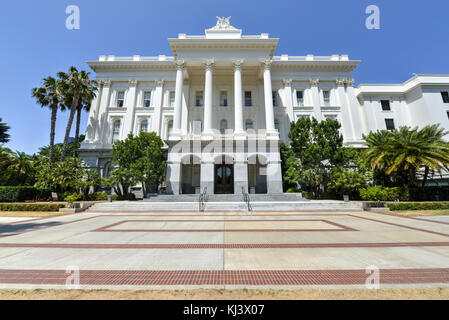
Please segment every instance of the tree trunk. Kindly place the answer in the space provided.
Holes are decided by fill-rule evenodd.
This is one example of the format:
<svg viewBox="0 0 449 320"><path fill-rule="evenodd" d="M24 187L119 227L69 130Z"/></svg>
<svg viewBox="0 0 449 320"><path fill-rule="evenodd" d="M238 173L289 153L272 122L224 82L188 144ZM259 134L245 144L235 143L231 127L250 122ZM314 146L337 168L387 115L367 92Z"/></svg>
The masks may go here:
<svg viewBox="0 0 449 320"><path fill-rule="evenodd" d="M427 181L428 176L429 172L429 168L427 165L425 168L424 176L422 184L422 188L424 188Z"/></svg>
<svg viewBox="0 0 449 320"><path fill-rule="evenodd" d="M413 166L410 170L410 177L409 184L409 188L413 187L414 181L415 181L416 171L414 167Z"/></svg>
<svg viewBox="0 0 449 320"><path fill-rule="evenodd" d="M77 109L76 129L75 138L75 146L73 152L73 157L75 158L77 155L77 150L79 141L79 137L80 125L82 108L82 104L80 104Z"/></svg>
<svg viewBox="0 0 449 320"><path fill-rule="evenodd" d="M50 141L50 148L49 159L49 163L50 165L53 161L54 153L55 130L56 122L58 108L58 104L56 103L55 102L52 106L51 122Z"/></svg>
<svg viewBox="0 0 449 320"><path fill-rule="evenodd" d="M74 116L77 108L76 107L78 103L80 93L78 89L74 96L71 108L70 114L67 125L66 130L63 146L61 156L61 161L64 161L66 153L67 146L72 124L73 122Z"/></svg>

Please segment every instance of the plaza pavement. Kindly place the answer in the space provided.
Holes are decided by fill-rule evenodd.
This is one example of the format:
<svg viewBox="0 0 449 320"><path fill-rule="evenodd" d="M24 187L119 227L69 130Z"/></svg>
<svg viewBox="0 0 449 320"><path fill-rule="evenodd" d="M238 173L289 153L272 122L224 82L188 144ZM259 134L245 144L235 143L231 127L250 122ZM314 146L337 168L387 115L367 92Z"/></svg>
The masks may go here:
<svg viewBox="0 0 449 320"><path fill-rule="evenodd" d="M364 288L368 277L367 268L378 268L380 287L449 287L449 221L445 219L399 217L376 213L348 211L344 212L232 213L200 213L178 212L171 213L137 212L86 213L41 219L0 221L0 288L67 288L79 269L80 288L142 289L239 288Z"/></svg>

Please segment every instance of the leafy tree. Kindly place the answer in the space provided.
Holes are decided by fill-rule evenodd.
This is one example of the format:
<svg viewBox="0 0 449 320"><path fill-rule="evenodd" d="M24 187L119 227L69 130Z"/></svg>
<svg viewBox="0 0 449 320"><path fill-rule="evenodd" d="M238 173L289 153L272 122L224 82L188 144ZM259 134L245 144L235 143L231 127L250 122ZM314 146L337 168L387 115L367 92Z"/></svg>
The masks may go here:
<svg viewBox="0 0 449 320"><path fill-rule="evenodd" d="M129 189L134 185L139 182L138 178L137 178L140 174L133 169L121 167L117 167L119 168L114 169L111 174L109 178L102 179L102 185L106 187L112 187L115 193L120 197L126 196L130 194Z"/></svg>
<svg viewBox="0 0 449 320"><path fill-rule="evenodd" d="M64 92L65 96L64 101L65 106L70 106L70 113L66 129L62 150L61 161L63 161L66 155L68 140L76 111L79 106L80 100L84 102L90 97L94 97L96 95L97 87L97 82L89 77L90 73L83 70L79 71L74 67L72 66L68 73L61 72L57 74L63 82Z"/></svg>
<svg viewBox="0 0 449 320"><path fill-rule="evenodd" d="M119 182L123 186L129 183L128 180L131 174L135 180L141 183L144 194L148 191L157 191L158 187L164 178L166 165L164 157L163 144L162 139L153 132L142 132L137 136L129 135L125 140L117 142L113 147L112 153L113 161L120 169L115 175L115 182ZM128 188L122 188L124 194L128 193ZM123 176L122 180L118 179L119 174Z"/></svg>
<svg viewBox="0 0 449 320"><path fill-rule="evenodd" d="M282 143L280 147L282 171L283 181L284 179L285 188L283 189L287 189L290 187L298 188L300 178L301 170L301 166L300 162L297 158L295 153L292 148L287 145Z"/></svg>
<svg viewBox="0 0 449 320"><path fill-rule="evenodd" d="M329 189L340 195L358 195L358 189L366 186L369 180L369 176L363 173L358 171L345 168L338 166L333 169L331 179L329 179L328 186Z"/></svg>
<svg viewBox="0 0 449 320"><path fill-rule="evenodd" d="M52 77L48 77L43 79L43 83L42 87L37 87L32 90L32 96L36 99L37 103L44 107L49 107L51 110L51 121L50 136L49 159L50 163L53 162L54 156L54 152L55 130L56 126L57 114L58 110L65 110L65 106L62 104L64 96L64 89L63 84L61 80L57 80Z"/></svg>
<svg viewBox="0 0 449 320"><path fill-rule="evenodd" d="M98 192L98 191L101 186L101 178L97 170L90 170L85 169L80 171L77 178L74 182L74 186L80 190L84 200L87 200L90 192L91 188L93 188L93 192Z"/></svg>
<svg viewBox="0 0 449 320"><path fill-rule="evenodd" d="M2 122L2 118L0 118L0 143L5 143L9 142L10 135L6 132L10 129L10 127L6 125L7 124Z"/></svg>
<svg viewBox="0 0 449 320"><path fill-rule="evenodd" d="M80 147L80 143L84 141L85 137L85 135L80 135L78 144L75 144L75 142L69 142L66 150L67 154L73 154L77 148L78 149ZM54 145L54 154L53 158L56 159L60 159L62 152L63 143L59 143ZM50 146L44 146L39 149L38 156L42 158L49 158L50 150Z"/></svg>
<svg viewBox="0 0 449 320"><path fill-rule="evenodd" d="M70 190L71 191L76 192L76 181L82 178L85 168L81 160L79 159L67 157L64 161L60 161L52 163L48 163L47 161L42 161L37 171L37 177L36 187L49 187L59 194Z"/></svg>

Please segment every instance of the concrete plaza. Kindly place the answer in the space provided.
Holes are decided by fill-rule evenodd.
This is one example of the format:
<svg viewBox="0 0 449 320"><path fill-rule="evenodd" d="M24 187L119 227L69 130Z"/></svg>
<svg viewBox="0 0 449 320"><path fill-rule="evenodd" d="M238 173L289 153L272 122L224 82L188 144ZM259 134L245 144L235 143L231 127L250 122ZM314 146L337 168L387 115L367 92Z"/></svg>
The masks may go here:
<svg viewBox="0 0 449 320"><path fill-rule="evenodd" d="M380 287L449 287L449 221L442 219L401 217L367 212L350 211L344 212L234 213L217 213L93 212L49 218L0 222L0 288L66 288L67 278L79 268L80 288L145 289L184 288L365 288L366 279L371 275L365 269L379 268Z"/></svg>

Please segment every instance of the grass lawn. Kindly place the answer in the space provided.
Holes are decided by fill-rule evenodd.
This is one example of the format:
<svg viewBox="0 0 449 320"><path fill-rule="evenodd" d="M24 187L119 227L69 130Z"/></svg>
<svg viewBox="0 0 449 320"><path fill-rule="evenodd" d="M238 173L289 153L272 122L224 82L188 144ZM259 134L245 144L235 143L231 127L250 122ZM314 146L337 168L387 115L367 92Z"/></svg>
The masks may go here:
<svg viewBox="0 0 449 320"><path fill-rule="evenodd" d="M388 211L384 213L386 213L391 215L406 216L434 216L449 215L449 210L447 209L443 209L445 210L418 210L398 211Z"/></svg>
<svg viewBox="0 0 449 320"><path fill-rule="evenodd" d="M31 212L25 211L0 211L0 217L49 217L60 216L69 214L71 213L57 212L53 212L33 211L29 211Z"/></svg>
<svg viewBox="0 0 449 320"><path fill-rule="evenodd" d="M449 288L438 288L424 289L408 288L406 289L353 290L349 289L321 290L211 290L162 290L158 291L144 290L135 291L119 290L0 290L0 300L82 300L106 300L110 299L115 300L257 300L259 299L274 300L370 300L421 299L428 300L436 299L449 300Z"/></svg>

